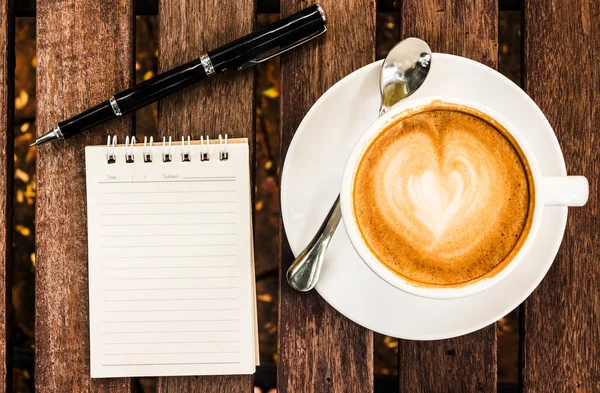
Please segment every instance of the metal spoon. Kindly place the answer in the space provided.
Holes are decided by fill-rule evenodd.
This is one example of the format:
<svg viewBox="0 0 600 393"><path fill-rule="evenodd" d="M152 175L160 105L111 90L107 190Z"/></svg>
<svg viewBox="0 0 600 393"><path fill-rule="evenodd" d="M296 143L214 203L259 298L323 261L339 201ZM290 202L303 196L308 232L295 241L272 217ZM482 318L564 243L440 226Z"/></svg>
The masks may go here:
<svg viewBox="0 0 600 393"><path fill-rule="evenodd" d="M423 83L429 71L431 62L431 50L425 42L417 38L407 38L394 46L385 59L381 70L380 79L381 103L379 116L383 115L390 107L414 93ZM311 290L316 285L327 248L337 228L341 218L341 212L338 196L325 220L309 244L296 259L287 272L287 281L295 289L303 292Z"/></svg>

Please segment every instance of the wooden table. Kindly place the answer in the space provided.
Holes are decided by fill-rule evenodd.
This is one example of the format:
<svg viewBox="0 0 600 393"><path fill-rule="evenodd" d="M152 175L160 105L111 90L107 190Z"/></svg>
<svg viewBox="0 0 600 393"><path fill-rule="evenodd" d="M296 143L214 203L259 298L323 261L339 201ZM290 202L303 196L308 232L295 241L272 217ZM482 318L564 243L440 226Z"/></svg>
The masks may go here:
<svg viewBox="0 0 600 393"><path fill-rule="evenodd" d="M587 207L571 211L562 249L546 278L522 306L521 377L523 392L600 392L600 227L598 205L600 98L600 0L523 0L524 88L549 117L563 149L569 172L589 177L591 197ZM38 392L131 392L132 379L89 380L89 370L85 180L83 161L84 145L103 143L108 133L123 137L134 132L131 116L56 145L44 146L38 152L36 332L36 384ZM133 0L38 0L35 10L37 21L37 129L40 134L57 122L133 84L134 10ZM280 289L278 380L279 392L373 392L373 333L345 319L314 292L301 295L282 283ZM329 17L328 33L317 41L281 57L282 158L300 121L315 100L341 77L375 60L375 0L322 0ZM399 341L399 392L496 392L496 326L492 325L472 334L449 340L431 342ZM466 56L496 68L498 64L498 0L404 0L387 6L401 14L401 37L418 36L429 42L433 50ZM165 70L254 29L256 8L255 1L159 0L160 70ZM215 135L228 129L254 140L254 77L251 71L207 81L160 102L159 129L163 134L197 136L203 131ZM14 12L11 0L0 0L0 129L0 238L0 391L10 390L11 358L10 250L12 232ZM159 378L158 392L252 392L252 376ZM280 281L293 258L283 232L281 236ZM280 0L281 15L288 15L310 4L309 0ZM18 6L33 9L30 1Z"/></svg>

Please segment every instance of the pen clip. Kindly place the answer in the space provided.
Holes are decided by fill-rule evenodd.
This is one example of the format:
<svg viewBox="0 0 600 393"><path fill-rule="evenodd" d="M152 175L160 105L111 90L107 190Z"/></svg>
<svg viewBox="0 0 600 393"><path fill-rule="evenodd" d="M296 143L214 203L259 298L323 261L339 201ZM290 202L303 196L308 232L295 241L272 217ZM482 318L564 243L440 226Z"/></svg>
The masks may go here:
<svg viewBox="0 0 600 393"><path fill-rule="evenodd" d="M289 45L279 49L274 49L270 52L267 52L264 56L255 58L244 63L238 67L238 70L242 70L253 66L259 63L266 61L275 57L307 42L323 34L327 31L327 27L324 25L323 30L314 33L310 35L292 43Z"/></svg>

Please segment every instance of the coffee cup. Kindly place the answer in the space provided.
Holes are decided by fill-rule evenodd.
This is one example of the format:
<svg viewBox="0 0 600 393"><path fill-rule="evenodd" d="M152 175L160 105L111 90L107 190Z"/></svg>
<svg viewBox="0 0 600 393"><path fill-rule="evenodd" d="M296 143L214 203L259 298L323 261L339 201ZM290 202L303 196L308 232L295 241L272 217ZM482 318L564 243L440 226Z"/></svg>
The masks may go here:
<svg viewBox="0 0 600 393"><path fill-rule="evenodd" d="M365 264L387 283L401 290L422 297L446 299L468 296L485 290L508 276L525 257L537 236L545 206L583 206L588 199L588 181L582 176L545 177L534 154L521 132L497 112L477 102L455 97L425 97L399 103L374 122L360 138L348 158L343 176L340 194L340 204L345 227L352 244Z"/></svg>

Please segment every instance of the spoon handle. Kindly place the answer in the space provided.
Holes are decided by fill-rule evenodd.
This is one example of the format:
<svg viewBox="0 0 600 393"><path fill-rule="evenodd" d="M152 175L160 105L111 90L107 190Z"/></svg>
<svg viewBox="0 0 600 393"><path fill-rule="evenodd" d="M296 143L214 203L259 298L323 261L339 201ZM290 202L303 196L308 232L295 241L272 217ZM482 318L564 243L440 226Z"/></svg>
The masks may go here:
<svg viewBox="0 0 600 393"><path fill-rule="evenodd" d="M287 281L293 288L299 291L304 292L311 290L316 285L324 258L326 250L337 228L341 218L341 211L339 203L339 194L328 214L325 220L310 243L296 259L287 272Z"/></svg>

